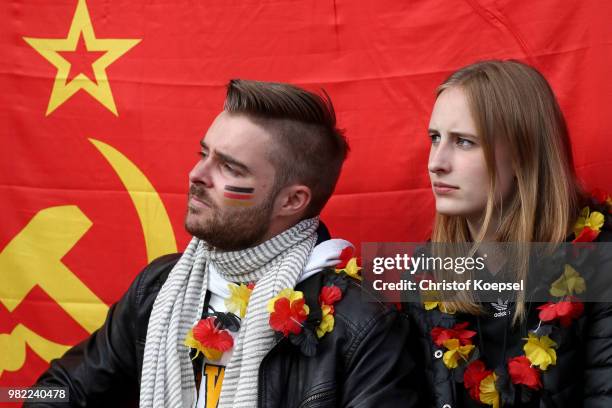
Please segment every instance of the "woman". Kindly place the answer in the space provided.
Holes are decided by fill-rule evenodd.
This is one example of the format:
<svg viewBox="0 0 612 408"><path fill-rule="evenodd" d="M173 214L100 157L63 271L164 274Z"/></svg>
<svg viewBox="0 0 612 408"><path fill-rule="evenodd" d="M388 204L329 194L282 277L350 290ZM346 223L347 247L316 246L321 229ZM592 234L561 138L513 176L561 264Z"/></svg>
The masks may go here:
<svg viewBox="0 0 612 408"><path fill-rule="evenodd" d="M532 67L513 61L486 61L467 66L454 73L439 87L429 126L431 145L428 167L437 211L432 237L434 243L474 242L474 251L487 242L514 243L518 242L611 241L610 197L599 193L596 198L584 195L576 178L566 125L552 90L541 74ZM527 302L523 291L515 302L478 303L473 293L461 293L458 298L408 305L406 309L420 331L427 377L430 387L430 405L441 408L494 406L535 407L612 407L612 305L604 303L580 303L575 296L584 291L579 285L550 291L558 297L550 303ZM536 277L540 272L523 257L509 267L511 259L501 258L502 270L518 282ZM572 283L583 278L573 269Z"/></svg>

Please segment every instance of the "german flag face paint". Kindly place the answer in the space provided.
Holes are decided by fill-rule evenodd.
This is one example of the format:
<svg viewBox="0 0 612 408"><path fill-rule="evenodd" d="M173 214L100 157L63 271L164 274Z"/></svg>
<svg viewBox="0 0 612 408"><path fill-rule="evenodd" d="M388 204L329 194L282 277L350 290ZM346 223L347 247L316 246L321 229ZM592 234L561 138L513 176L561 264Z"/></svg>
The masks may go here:
<svg viewBox="0 0 612 408"><path fill-rule="evenodd" d="M224 190L224 199L226 204L230 206L237 206L244 207L253 205L254 193L254 188L240 187L228 185L225 185Z"/></svg>

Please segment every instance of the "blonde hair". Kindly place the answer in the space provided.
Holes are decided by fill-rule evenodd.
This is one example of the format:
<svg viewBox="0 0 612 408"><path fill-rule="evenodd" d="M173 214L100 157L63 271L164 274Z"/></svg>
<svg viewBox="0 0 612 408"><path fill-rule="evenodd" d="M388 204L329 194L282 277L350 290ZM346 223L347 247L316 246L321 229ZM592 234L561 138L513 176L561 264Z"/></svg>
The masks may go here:
<svg viewBox="0 0 612 408"><path fill-rule="evenodd" d="M566 123L551 87L542 75L534 68L516 61L483 61L464 67L450 75L437 89L437 96L449 88L461 88L465 94L483 149L489 176L488 198L482 224L478 235L472 238L465 217L436 214L432 236L433 242L475 242L475 246L481 243L490 225L495 209L496 172L494 147L496 143L503 143L508 147L515 178L514 193L499 211L500 221L494 239L499 242L546 242L559 243L565 240L579 212L583 194L576 176ZM471 295L467 295L452 304L459 311L477 313L480 309ZM527 259L523 258L525 263L516 269L516 279L525 279L528 271ZM524 297L519 297L515 317L515 322L524 316Z"/></svg>

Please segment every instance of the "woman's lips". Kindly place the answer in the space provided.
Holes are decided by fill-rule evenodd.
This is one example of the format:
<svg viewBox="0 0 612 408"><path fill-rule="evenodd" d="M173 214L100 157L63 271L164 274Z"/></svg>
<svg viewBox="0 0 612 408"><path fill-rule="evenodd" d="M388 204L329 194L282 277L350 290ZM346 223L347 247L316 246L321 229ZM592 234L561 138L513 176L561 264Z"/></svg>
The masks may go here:
<svg viewBox="0 0 612 408"><path fill-rule="evenodd" d="M445 183L435 182L432 187L435 194L444 195L446 194L450 194L459 189L459 187L451 185Z"/></svg>

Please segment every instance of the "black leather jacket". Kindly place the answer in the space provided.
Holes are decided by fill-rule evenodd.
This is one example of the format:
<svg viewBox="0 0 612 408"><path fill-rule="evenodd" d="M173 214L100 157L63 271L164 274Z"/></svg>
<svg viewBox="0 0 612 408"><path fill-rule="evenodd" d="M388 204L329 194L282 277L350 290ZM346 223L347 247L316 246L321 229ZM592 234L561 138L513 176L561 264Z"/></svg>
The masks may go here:
<svg viewBox="0 0 612 408"><path fill-rule="evenodd" d="M548 369L542 376L543 387L535 395L530 402L506 403L505 407L538 408L612 408L612 303L585 303L585 310L581 317L577 319L558 341L556 364ZM438 408L460 408L485 406L470 399L462 384L456 382L451 372L443 363L441 349L432 343L431 334L437 316L441 319L435 324L450 328L458 321L475 321L474 317L459 314L455 315L426 312L420 304L409 303L403 306L411 319L413 332L419 339L419 351L412 354L423 359L417 364L424 367L422 376L426 379L429 396L423 396L422 406ZM537 305L528 305L527 321L518 327L511 325L511 319L507 320L503 327L493 318L482 318L479 323L480 327L479 332L492 332L497 330L497 341L487 341L486 349L489 356L493 355L511 357L523 354L524 339L527 335L527 329L537 327L539 321ZM607 275L601 278L605 285L609 285L612 268L612 252L604 256L598 273ZM612 242L612 217L608 215L605 226L596 241L601 242ZM476 324L471 323L469 328L477 328Z"/></svg>
<svg viewBox="0 0 612 408"><path fill-rule="evenodd" d="M363 407L418 407L417 392L421 375L416 367L408 346L411 337L408 319L395 310L362 293L359 283L349 278L349 285L342 299L335 306L335 328L322 338L315 357L306 357L284 338L265 357L260 367L259 407L326 407L330 406ZM124 296L110 308L105 324L87 339L70 350L60 359L52 361L50 368L38 379L37 386L68 386L71 406L132 406L137 405L147 327L154 300L179 256L179 254L165 256L154 261L140 273ZM296 289L303 292L308 304L316 304L324 276L334 271L324 271L309 278L297 285Z"/></svg>

